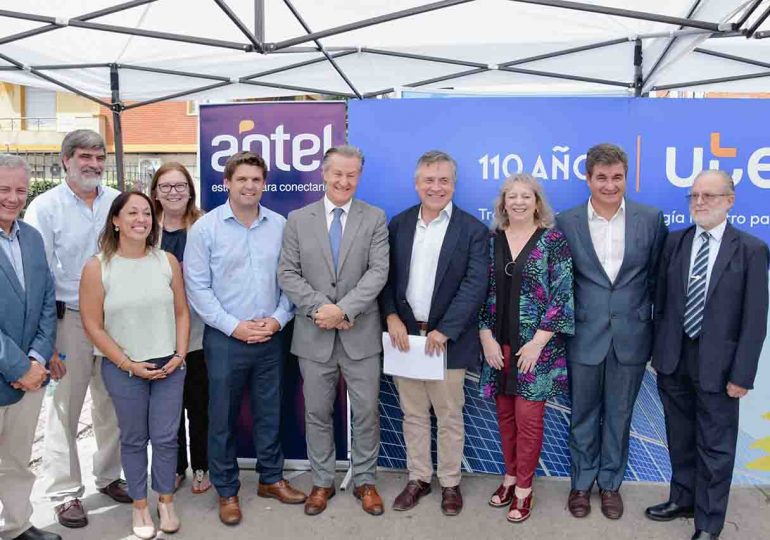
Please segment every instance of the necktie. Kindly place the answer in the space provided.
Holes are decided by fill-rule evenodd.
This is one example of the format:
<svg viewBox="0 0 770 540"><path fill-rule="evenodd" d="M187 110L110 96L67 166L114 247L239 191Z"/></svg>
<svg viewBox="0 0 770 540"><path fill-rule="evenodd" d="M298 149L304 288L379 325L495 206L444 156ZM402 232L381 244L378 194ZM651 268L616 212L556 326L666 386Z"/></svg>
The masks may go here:
<svg viewBox="0 0 770 540"><path fill-rule="evenodd" d="M698 251L691 271L686 299L684 322L684 331L691 339L695 339L701 331L706 297L706 278L708 266L709 252L709 234L705 232L699 235L703 242Z"/></svg>
<svg viewBox="0 0 770 540"><path fill-rule="evenodd" d="M339 253L342 235L342 228L341 217L344 210L341 208L335 208L333 211L333 219L329 231L329 237L332 255L335 269L337 269Z"/></svg>

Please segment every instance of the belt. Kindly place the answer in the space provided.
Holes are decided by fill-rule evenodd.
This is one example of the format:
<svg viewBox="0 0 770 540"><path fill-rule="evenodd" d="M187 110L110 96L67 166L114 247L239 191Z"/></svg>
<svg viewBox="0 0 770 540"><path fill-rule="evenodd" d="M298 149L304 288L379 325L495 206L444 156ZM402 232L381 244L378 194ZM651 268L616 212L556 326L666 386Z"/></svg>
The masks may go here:
<svg viewBox="0 0 770 540"><path fill-rule="evenodd" d="M421 336L425 336L428 332L428 323L426 322L421 321L417 321L416 324Z"/></svg>

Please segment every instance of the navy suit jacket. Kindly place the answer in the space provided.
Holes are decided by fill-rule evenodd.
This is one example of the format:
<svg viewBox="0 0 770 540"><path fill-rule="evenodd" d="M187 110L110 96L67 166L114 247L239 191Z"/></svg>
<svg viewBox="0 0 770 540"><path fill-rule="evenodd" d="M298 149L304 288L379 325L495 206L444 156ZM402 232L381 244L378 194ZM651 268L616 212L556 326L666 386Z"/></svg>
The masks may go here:
<svg viewBox="0 0 770 540"><path fill-rule="evenodd" d="M436 329L449 338L447 349L447 369L461 369L477 366L480 350L478 323L478 311L486 296L487 288L487 229L480 221L454 205L439 257L428 323L428 331ZM395 313L403 321L410 335L420 335L414 315L406 297L411 261L412 250L420 206L416 205L395 216L389 223L390 265L388 280L380 296L381 311L384 317Z"/></svg>
<svg viewBox="0 0 770 540"><path fill-rule="evenodd" d="M759 359L767 329L768 303L768 266L770 257L767 245L759 239L735 228L728 223L710 276L699 343L698 364L699 383L703 390L709 392L724 392L728 381L748 389L752 389ZM682 346L684 309L693 241L696 227L692 226L670 234L662 254L655 303L655 342L652 366L660 373L668 375L674 373L680 360Z"/></svg>
<svg viewBox="0 0 770 540"><path fill-rule="evenodd" d="M19 220L19 241L21 250L25 284L23 289L5 252L0 249L0 406L10 405L20 400L25 395L23 391L12 388L11 383L18 380L28 371L30 363L29 351L34 349L48 362L54 351L57 319L56 314L54 281L47 262L42 238L38 231Z"/></svg>

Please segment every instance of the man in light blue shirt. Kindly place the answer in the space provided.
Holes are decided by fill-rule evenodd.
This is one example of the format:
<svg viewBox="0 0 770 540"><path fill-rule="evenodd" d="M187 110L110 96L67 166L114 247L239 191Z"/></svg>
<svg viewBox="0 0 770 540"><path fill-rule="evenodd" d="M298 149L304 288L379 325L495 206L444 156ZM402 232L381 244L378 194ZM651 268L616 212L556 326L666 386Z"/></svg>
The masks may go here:
<svg viewBox="0 0 770 540"><path fill-rule="evenodd" d="M277 270L285 218L260 204L267 176L267 165L261 157L250 152L242 152L232 156L225 165L225 184L229 192L228 201L198 220L189 231L185 252L185 283L190 303L206 324L203 343L208 364L209 386L209 456L210 478L219 495L219 513L221 521L227 525L237 525L242 518L237 494L240 486L235 444L239 417L231 412L240 408L244 391L249 393L253 424L253 435L260 475L258 495L277 499L284 503L297 504L305 501L305 494L293 488L283 477L283 458L279 434L281 393L284 352L282 328L293 318L293 306L278 285Z"/></svg>
<svg viewBox="0 0 770 540"><path fill-rule="evenodd" d="M97 449L93 461L93 472L97 489L118 502L130 503L125 484L120 478L121 469L118 426L113 404L104 386L101 375L101 363L94 354L93 346L86 336L80 318L78 297L81 272L86 261L98 251L97 240L105 225L108 210L119 192L101 184L106 160L105 143L100 134L90 130L77 130L67 134L62 142L61 158L66 174L65 181L34 199L25 214L25 221L36 228L43 238L47 260L56 281L56 300L60 307L57 328L56 352L50 362L51 375L62 375L65 360L67 373L56 386L46 425L43 461L45 468L45 489L47 498L61 502L55 507L58 523L71 528L83 527L88 523L85 509L80 500L84 492L77 447L78 421L89 386L92 400L92 417Z"/></svg>

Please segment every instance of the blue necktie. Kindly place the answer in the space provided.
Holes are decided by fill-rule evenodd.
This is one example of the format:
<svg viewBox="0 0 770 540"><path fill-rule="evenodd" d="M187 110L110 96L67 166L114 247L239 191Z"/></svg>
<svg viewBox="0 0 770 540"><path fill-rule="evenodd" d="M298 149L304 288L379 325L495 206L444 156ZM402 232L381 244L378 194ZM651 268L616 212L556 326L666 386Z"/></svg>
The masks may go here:
<svg viewBox="0 0 770 540"><path fill-rule="evenodd" d="M706 280L709 256L709 233L705 232L699 235L703 242L698 251L691 271L686 299L684 322L684 331L691 339L695 339L699 334L701 330L705 305L706 293Z"/></svg>
<svg viewBox="0 0 770 540"><path fill-rule="evenodd" d="M337 269L340 247L342 236L342 228L341 217L344 210L338 207L333 210L334 215L329 230L329 237L333 261L335 269Z"/></svg>

